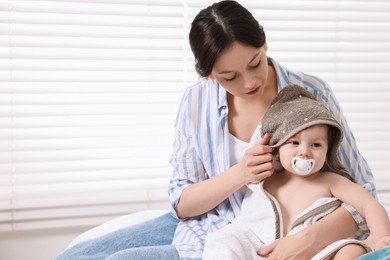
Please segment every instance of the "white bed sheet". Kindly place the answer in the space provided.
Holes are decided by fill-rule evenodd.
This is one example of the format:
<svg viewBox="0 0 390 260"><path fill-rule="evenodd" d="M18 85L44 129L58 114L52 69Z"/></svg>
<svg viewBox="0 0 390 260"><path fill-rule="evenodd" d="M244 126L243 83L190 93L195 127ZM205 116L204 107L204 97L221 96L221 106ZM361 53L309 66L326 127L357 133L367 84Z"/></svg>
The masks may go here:
<svg viewBox="0 0 390 260"><path fill-rule="evenodd" d="M127 215L121 216L113 219L98 226L88 230L75 238L71 242L68 246L68 248L74 245L83 241L95 238L122 228L128 227L136 224L162 215L168 212L168 210L147 210L138 212Z"/></svg>
<svg viewBox="0 0 390 260"><path fill-rule="evenodd" d="M75 238L68 246L68 248L80 242L90 239L95 238L116 230L136 224L162 215L168 212L168 210L147 210L135 213L118 217L112 220L86 231ZM384 192L379 194L379 200L386 209L390 215L390 192ZM372 241L369 237L365 242L370 245L372 245Z"/></svg>

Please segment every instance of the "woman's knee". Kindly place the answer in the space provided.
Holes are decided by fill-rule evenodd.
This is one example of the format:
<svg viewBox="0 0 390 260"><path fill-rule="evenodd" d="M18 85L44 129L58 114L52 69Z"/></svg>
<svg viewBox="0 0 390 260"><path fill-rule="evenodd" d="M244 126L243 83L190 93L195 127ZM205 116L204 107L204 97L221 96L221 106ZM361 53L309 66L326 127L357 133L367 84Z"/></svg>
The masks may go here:
<svg viewBox="0 0 390 260"><path fill-rule="evenodd" d="M143 222L138 224L114 231L97 238L79 243L68 249L59 255L55 260L66 259L78 259L82 258L89 259L104 259L108 256L115 254L117 252L121 252L129 249L141 247L148 247L166 245L171 245L176 227L178 223L178 220L168 213L148 221Z"/></svg>

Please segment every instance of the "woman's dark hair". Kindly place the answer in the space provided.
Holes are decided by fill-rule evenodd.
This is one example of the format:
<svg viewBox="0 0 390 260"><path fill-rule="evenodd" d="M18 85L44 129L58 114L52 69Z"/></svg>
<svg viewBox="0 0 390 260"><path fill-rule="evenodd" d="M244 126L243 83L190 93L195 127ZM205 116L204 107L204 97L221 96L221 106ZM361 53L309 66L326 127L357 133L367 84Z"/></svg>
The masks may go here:
<svg viewBox="0 0 390 260"><path fill-rule="evenodd" d="M220 1L200 11L198 15L194 19L191 25L189 36L190 45L195 58L195 65L197 73L202 77L206 77L210 75L214 64L219 54L225 47L229 46L232 42L237 41L255 47L260 48L265 42L265 34L263 28L248 10L235 1Z"/></svg>

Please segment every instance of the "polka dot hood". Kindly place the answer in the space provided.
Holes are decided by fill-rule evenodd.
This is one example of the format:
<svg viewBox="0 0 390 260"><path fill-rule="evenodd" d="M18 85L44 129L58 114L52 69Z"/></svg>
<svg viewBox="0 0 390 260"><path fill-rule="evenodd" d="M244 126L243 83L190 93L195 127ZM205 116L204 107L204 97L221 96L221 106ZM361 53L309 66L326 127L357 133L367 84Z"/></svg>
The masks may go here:
<svg viewBox="0 0 390 260"><path fill-rule="evenodd" d="M263 117L261 124L261 135L268 133L272 135L269 144L276 149L284 143L290 138L305 129L313 125L324 124L334 127L334 135L329 136L332 140L329 141L327 157L325 164L321 170L324 171L332 171L351 178L340 162L337 153L338 149L343 137L342 129L339 123L328 109L309 92L302 87L295 85L291 85L282 89L272 102L270 107Z"/></svg>

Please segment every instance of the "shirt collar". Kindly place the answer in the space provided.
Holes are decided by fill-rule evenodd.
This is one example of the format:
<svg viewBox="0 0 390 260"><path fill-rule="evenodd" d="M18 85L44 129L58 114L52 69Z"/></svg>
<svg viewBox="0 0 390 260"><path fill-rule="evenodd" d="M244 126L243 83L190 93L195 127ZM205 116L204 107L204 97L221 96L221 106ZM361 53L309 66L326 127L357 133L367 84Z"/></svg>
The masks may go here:
<svg viewBox="0 0 390 260"><path fill-rule="evenodd" d="M267 57L268 64L274 65L273 66L274 68L276 73L277 83L278 92L283 88L288 85L292 83L291 82L289 78L289 73L286 68L285 68L277 62L272 58L271 57Z"/></svg>
<svg viewBox="0 0 390 260"><path fill-rule="evenodd" d="M215 86L213 86L218 88L218 109L225 108L227 107L227 94L226 90L218 83L219 82L213 81Z"/></svg>

